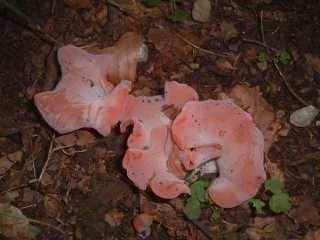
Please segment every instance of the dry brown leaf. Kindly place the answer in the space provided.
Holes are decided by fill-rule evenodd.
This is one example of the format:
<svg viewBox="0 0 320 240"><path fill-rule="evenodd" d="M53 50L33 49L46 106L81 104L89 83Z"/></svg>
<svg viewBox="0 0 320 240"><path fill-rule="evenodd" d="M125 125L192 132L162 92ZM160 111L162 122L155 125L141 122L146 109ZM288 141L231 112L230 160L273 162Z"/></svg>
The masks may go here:
<svg viewBox="0 0 320 240"><path fill-rule="evenodd" d="M220 24L219 28L214 31L211 32L211 36L212 35L217 38L226 42L228 42L230 39L239 35L239 32L235 27L233 23L225 21L224 21Z"/></svg>
<svg viewBox="0 0 320 240"><path fill-rule="evenodd" d="M182 59L186 60L186 58L192 55L193 47L192 47L184 42L176 36L171 32L166 29L162 28L151 28L148 33L147 37L148 41L152 43L159 52L164 55L173 55L175 59ZM196 44L198 44L199 40L186 32L181 32L180 36L181 35L186 39Z"/></svg>
<svg viewBox="0 0 320 240"><path fill-rule="evenodd" d="M71 7L75 9L89 8L91 5L91 4L90 0L65 0L65 3Z"/></svg>
<svg viewBox="0 0 320 240"><path fill-rule="evenodd" d="M312 54L307 53L306 55L305 53L305 57L307 61L307 62L313 69L315 71L320 74L320 57L318 56L316 56Z"/></svg>
<svg viewBox="0 0 320 240"><path fill-rule="evenodd" d="M61 201L59 200L59 196L56 194L49 194L44 197L44 206L48 216L53 217L53 218L57 217L61 215L62 207Z"/></svg>
<svg viewBox="0 0 320 240"><path fill-rule="evenodd" d="M63 135L56 138L56 141L61 144L65 146L75 146L73 145L84 146L93 143L96 139L94 135L90 132L85 130L78 130L78 131L70 133L70 134Z"/></svg>
<svg viewBox="0 0 320 240"><path fill-rule="evenodd" d="M233 67L231 63L226 59L222 58L218 58L214 63L213 70L216 74L223 76L233 76L237 68Z"/></svg>
<svg viewBox="0 0 320 240"><path fill-rule="evenodd" d="M1 234L9 238L20 239L24 239L26 240L31 239L35 239L32 233L28 218L24 216L22 212L17 208L13 206L8 203L0 203L0 234Z"/></svg>
<svg viewBox="0 0 320 240"><path fill-rule="evenodd" d="M4 174L16 163L21 161L23 156L23 155L22 151L18 151L10 154L8 154L0 158L0 180L3 176L3 174Z"/></svg>
<svg viewBox="0 0 320 240"><path fill-rule="evenodd" d="M292 210L289 214L289 215L292 219L298 223L302 224L306 224L317 225L319 226L320 222L320 214L318 209L315 205L315 203L312 199L308 198L309 199L304 200L297 208Z"/></svg>
<svg viewBox="0 0 320 240"><path fill-rule="evenodd" d="M181 217L177 216L175 209L173 207L166 203L157 203L149 201L148 199L141 195L140 196L140 208L141 212L147 213L153 216L154 216L155 221L156 221L164 225L167 229L177 231L184 229L185 229L186 225L186 224L185 220L184 222Z"/></svg>
<svg viewBox="0 0 320 240"><path fill-rule="evenodd" d="M116 227L120 225L122 223L125 216L126 215L122 212L120 212L116 210L109 212L105 214L104 219L104 221L110 225L112 227Z"/></svg>
<svg viewBox="0 0 320 240"><path fill-rule="evenodd" d="M232 88L227 94L236 104L249 113L250 113L258 127L264 135L265 141L265 152L268 152L273 142L277 141L278 137L278 132L282 127L280 121L277 117L272 106L263 98L259 87L251 87L244 84L240 84Z"/></svg>

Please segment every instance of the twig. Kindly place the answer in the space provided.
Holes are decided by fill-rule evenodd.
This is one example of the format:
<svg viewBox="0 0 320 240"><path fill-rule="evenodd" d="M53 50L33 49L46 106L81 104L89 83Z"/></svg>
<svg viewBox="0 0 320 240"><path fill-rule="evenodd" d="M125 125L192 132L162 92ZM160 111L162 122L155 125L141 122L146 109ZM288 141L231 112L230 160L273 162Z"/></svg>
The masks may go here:
<svg viewBox="0 0 320 240"><path fill-rule="evenodd" d="M28 218L28 220L30 223L34 223L44 226L51 228L59 232L64 235L66 234L63 230L58 227L55 226L45 222L30 218Z"/></svg>
<svg viewBox="0 0 320 240"><path fill-rule="evenodd" d="M29 17L21 11L16 7L10 3L5 0L0 0L0 4L2 4L8 9L21 18L27 22L29 27L34 31L42 34L43 37L47 40L53 43L58 46L62 46L64 44L62 43L51 36L42 29L40 25L36 23Z"/></svg>
<svg viewBox="0 0 320 240"><path fill-rule="evenodd" d="M47 166L53 152L54 152L53 149L54 142L55 138L55 134L53 134L53 136L51 140L47 156L45 164L42 169L41 173L38 179L38 182L41 182L41 180L47 168Z"/></svg>
<svg viewBox="0 0 320 240"><path fill-rule="evenodd" d="M261 10L260 15L260 28L262 41L265 45L265 37L264 32L263 17L263 10Z"/></svg>
<svg viewBox="0 0 320 240"><path fill-rule="evenodd" d="M241 38L243 42L247 43L251 43L257 45L259 45L274 52L279 52L279 50L275 48L271 47L264 43L253 39L243 38Z"/></svg>
<svg viewBox="0 0 320 240"><path fill-rule="evenodd" d="M189 45L198 50L208 54L224 58L228 58L233 56L230 54L221 54L213 52L213 51L202 48L199 46L198 46L189 40L184 37L180 34L176 32L174 34L180 39Z"/></svg>
<svg viewBox="0 0 320 240"><path fill-rule="evenodd" d="M308 106L309 104L296 93L291 86L284 75L281 71L278 65L278 64L273 61L273 64L277 71L280 76L284 82L289 91L298 101L304 105Z"/></svg>

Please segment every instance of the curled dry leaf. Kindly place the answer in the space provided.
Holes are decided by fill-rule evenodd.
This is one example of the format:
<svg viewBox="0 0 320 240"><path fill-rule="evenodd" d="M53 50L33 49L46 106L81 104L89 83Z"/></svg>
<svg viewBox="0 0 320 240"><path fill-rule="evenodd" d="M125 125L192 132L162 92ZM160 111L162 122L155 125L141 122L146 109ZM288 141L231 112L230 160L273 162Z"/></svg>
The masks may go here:
<svg viewBox="0 0 320 240"><path fill-rule="evenodd" d="M92 133L86 130L80 130L78 131L57 137L55 140L59 143L65 146L75 146L73 145L84 146L90 144L94 142L96 138L95 137Z"/></svg>
<svg viewBox="0 0 320 240"><path fill-rule="evenodd" d="M261 130L264 136L265 142L265 152L268 152L273 142L277 141L278 137L278 132L282 127L280 121L282 119L278 119L274 110L270 104L263 98L259 87L251 87L244 84L240 84L232 88L227 94L235 103L250 114L260 130ZM222 99L226 96L221 95Z"/></svg>
<svg viewBox="0 0 320 240"><path fill-rule="evenodd" d="M3 174L4 174L16 163L21 161L23 156L23 155L22 151L16 151L18 152L11 153L4 156L0 158L0 180L3 176Z"/></svg>
<svg viewBox="0 0 320 240"><path fill-rule="evenodd" d="M28 218L24 216L20 209L17 208L13 206L8 203L0 203L0 234L1 234L9 238L20 239L34 239L34 237L32 233Z"/></svg>
<svg viewBox="0 0 320 240"><path fill-rule="evenodd" d="M71 7L75 9L79 9L88 8L91 6L90 0L65 0L64 2Z"/></svg>
<svg viewBox="0 0 320 240"><path fill-rule="evenodd" d="M233 76L237 68L233 67L231 63L226 59L222 58L218 58L214 63L213 69L216 74L223 76Z"/></svg>
<svg viewBox="0 0 320 240"><path fill-rule="evenodd" d="M62 207L62 205L58 195L56 194L49 194L44 197L44 206L48 216L53 217L53 218L57 217L61 215Z"/></svg>

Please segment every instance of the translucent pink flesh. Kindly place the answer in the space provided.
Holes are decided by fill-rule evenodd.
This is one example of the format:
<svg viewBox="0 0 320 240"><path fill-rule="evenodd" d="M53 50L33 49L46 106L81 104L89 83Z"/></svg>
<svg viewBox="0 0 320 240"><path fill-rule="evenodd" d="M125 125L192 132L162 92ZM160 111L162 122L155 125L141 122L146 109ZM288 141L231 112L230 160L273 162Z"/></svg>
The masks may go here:
<svg viewBox="0 0 320 240"><path fill-rule="evenodd" d="M217 145L221 146L221 155L217 162L219 173L219 177L213 182L209 188L209 193L211 197L219 206L227 208L236 206L247 200L255 195L264 181L266 177L265 171L263 165L263 154L264 142L263 137L252 121L251 116L234 104L229 101L220 101L209 100L201 102L194 101L186 103L181 112L174 121L172 127L172 133L173 139L180 149L188 154L192 150L205 147L212 145ZM191 163L195 167L201 163L195 158L189 158L196 163Z"/></svg>
<svg viewBox="0 0 320 240"><path fill-rule="evenodd" d="M171 104L177 107L181 108L186 102L196 100L199 98L197 92L191 87L185 84L179 83L175 81L167 81L165 84L165 101L167 105L171 105Z"/></svg>
<svg viewBox="0 0 320 240"><path fill-rule="evenodd" d="M61 48L58 52L58 57L62 70L62 78L54 90L40 93L35 96L35 103L43 117L51 127L61 133L65 133L86 127L94 128L103 135L108 135L112 126L120 120L131 86L130 82L126 81L121 82L117 87L113 89L113 85L105 80L105 71L102 71L103 66L108 65L109 61L108 57L102 58L98 56L90 54L79 48L69 45Z"/></svg>
<svg viewBox="0 0 320 240"><path fill-rule="evenodd" d="M133 148L129 148L126 153L123 162L123 166L127 171L128 176L135 184L139 189L145 190L149 184L155 194L163 198L172 199L183 193L189 193L189 188L184 182L168 171L167 162L169 156L172 150L173 145L170 139L170 131L166 125L162 125L151 130L150 141L149 147L143 149Z"/></svg>

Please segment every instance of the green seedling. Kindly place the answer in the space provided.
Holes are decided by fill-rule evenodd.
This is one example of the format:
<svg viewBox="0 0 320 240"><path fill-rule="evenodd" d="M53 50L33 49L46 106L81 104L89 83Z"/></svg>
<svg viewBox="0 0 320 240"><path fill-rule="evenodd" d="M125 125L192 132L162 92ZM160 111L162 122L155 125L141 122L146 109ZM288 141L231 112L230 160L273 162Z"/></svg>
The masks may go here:
<svg viewBox="0 0 320 240"><path fill-rule="evenodd" d="M257 60L258 63L267 63L268 59L268 54L266 52L262 51L258 53Z"/></svg>
<svg viewBox="0 0 320 240"><path fill-rule="evenodd" d="M185 215L188 219L194 220L199 218L201 214L201 208L205 206L210 206L212 213L210 217L210 220L214 222L220 220L223 209L218 207L218 206L213 205L213 204L207 192L207 187L208 189L209 184L207 181L199 180L190 185L191 192L191 195L187 200L185 205L183 209L183 211Z"/></svg>
<svg viewBox="0 0 320 240"><path fill-rule="evenodd" d="M265 203L259 199L253 198L250 201L249 199L249 204L251 204L254 209L255 209L258 214L262 214L264 213L262 209L265 205Z"/></svg>
<svg viewBox="0 0 320 240"><path fill-rule="evenodd" d="M216 222L220 220L221 218L222 212L223 214L223 208L221 208L217 206L213 206L211 209L212 209L212 213L210 219L212 222Z"/></svg>
<svg viewBox="0 0 320 240"><path fill-rule="evenodd" d="M168 19L172 21L173 22L177 23L185 21L188 16L189 16L188 12L178 9L173 13L173 14L168 16Z"/></svg>
<svg viewBox="0 0 320 240"><path fill-rule="evenodd" d="M269 179L264 183L265 192L270 192L272 195L268 202L268 205L270 209L271 210L275 213L279 214L280 213L288 213L292 206L289 200L289 195L286 193L282 191L284 187L285 186L283 182L279 181L280 180ZM250 202L248 203L252 204L253 208L255 208L258 214L264 213L262 209L265 205L265 203L259 199L254 198L248 201Z"/></svg>
<svg viewBox="0 0 320 240"><path fill-rule="evenodd" d="M273 56L273 60L275 64L281 64L285 65L290 63L291 59L290 55L286 52L279 52L281 53L277 53Z"/></svg>
<svg viewBox="0 0 320 240"><path fill-rule="evenodd" d="M154 7L160 5L161 1L162 0L144 0L143 3L148 7Z"/></svg>

